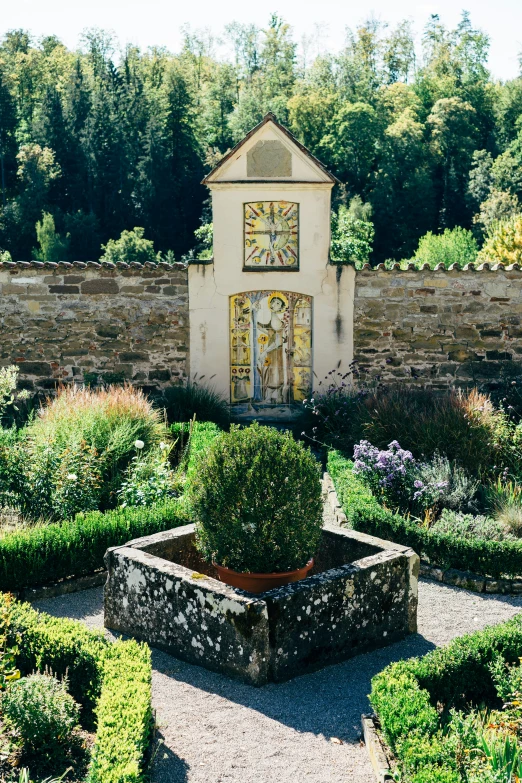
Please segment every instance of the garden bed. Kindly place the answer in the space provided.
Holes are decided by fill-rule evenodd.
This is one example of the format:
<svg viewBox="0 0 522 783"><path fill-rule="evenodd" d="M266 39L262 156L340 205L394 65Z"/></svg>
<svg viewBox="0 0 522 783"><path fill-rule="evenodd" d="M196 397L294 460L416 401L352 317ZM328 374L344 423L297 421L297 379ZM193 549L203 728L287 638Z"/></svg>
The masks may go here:
<svg viewBox="0 0 522 783"><path fill-rule="evenodd" d="M328 460L328 470L332 477L343 513L340 523L354 529L391 540L412 548L426 562L430 569L427 574L436 577L440 575L440 581L452 579L449 583L483 592L518 592L520 582L518 578L522 573L522 540L499 541L482 539L465 540L457 534L434 532L427 527L384 508L352 471L353 463L337 452L331 451Z"/></svg>
<svg viewBox="0 0 522 783"><path fill-rule="evenodd" d="M185 523L186 519L178 500L174 499L148 507L121 508L103 513L96 511L77 515L74 520L31 527L7 534L0 541L0 590L23 593L29 598L28 590L59 581L91 575L103 567L103 558L107 548L123 543L133 537L145 535L174 527Z"/></svg>
<svg viewBox="0 0 522 783"><path fill-rule="evenodd" d="M79 622L54 618L36 611L29 606L14 601L10 609L7 646L17 645L16 664L24 675L48 668L57 677L67 677L70 693L81 706L81 730L84 736L92 737L92 747L85 780L92 783L140 783L143 779L152 727L151 696L151 661L149 648L134 641L110 643L101 634L88 630ZM5 603L7 596L1 595L0 600ZM63 768L55 772L63 773Z"/></svg>
<svg viewBox="0 0 522 783"><path fill-rule="evenodd" d="M505 665L518 663L522 650L522 616L518 615L511 621L455 640L446 647L437 649L422 657L394 663L373 678L370 700L387 746L385 756L394 758L405 782L412 783L489 783L500 780L511 780L511 776L495 777L493 773L495 754L501 745L505 750L503 765L511 757L513 776L517 775L522 767L520 760L520 739L517 727L520 723L520 703L508 689L520 687L521 677L520 665L508 671ZM385 772L383 757L380 764Z"/></svg>
<svg viewBox="0 0 522 783"><path fill-rule="evenodd" d="M232 588L216 580L214 569L203 562L194 546L194 527L191 525L130 542L127 546L110 549L106 558L109 575L105 591L105 623L107 627L142 639L182 659L241 679L254 685L283 680L393 642L416 630L418 557L411 549L356 532L328 525L323 528L321 544L313 574L302 581L256 595Z"/></svg>

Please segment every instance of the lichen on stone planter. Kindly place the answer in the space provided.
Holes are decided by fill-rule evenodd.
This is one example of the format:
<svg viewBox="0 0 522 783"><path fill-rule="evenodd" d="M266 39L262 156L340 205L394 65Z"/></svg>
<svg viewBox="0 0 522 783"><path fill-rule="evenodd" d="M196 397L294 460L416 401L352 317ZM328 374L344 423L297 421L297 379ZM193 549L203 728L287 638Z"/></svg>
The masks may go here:
<svg viewBox="0 0 522 783"><path fill-rule="evenodd" d="M194 546L194 527L190 525L130 542L125 546L109 549L106 555L108 578L105 590L105 625L114 630L137 637L184 660L243 680L254 685L283 680L345 659L362 652L389 644L416 630L418 557L411 549L329 524L323 527L320 547L312 575L301 581L255 595L228 586L217 580L213 567L203 562Z"/></svg>

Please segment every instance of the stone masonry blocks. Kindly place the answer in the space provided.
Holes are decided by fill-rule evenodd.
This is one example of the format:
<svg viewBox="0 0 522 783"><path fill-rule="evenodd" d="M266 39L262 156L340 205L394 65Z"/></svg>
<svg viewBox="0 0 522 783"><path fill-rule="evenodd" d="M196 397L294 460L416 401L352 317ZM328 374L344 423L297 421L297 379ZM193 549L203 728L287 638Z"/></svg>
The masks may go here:
<svg viewBox="0 0 522 783"><path fill-rule="evenodd" d="M87 372L111 379L116 375L141 386L160 388L169 382L182 382L188 375L189 322L188 317L188 276L186 267L179 265L171 267L106 268L92 263L76 270L73 265L14 264L8 267L0 264L0 366L15 364L19 367L21 385L33 391L47 392L63 382L81 382Z"/></svg>
<svg viewBox="0 0 522 783"><path fill-rule="evenodd" d="M502 365L519 360L522 353L522 285L521 270L500 268L484 269L433 270L363 269L356 273L354 308L354 357L363 380L378 376L383 383L403 383L441 388L489 381L499 375Z"/></svg>

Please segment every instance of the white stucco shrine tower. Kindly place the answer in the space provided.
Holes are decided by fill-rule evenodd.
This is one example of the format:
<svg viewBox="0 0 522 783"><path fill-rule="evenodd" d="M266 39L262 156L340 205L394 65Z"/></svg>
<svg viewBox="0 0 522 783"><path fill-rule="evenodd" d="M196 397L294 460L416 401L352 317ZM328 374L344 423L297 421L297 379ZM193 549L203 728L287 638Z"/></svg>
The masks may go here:
<svg viewBox="0 0 522 783"><path fill-rule="evenodd" d="M289 417L293 406L300 405L339 362L346 371L353 355L353 314L354 270L350 267L337 267L329 263L331 194L336 179L269 113L217 166L203 181L211 190L214 234L212 263L198 262L189 265L190 378L203 376L230 400L235 416Z"/></svg>

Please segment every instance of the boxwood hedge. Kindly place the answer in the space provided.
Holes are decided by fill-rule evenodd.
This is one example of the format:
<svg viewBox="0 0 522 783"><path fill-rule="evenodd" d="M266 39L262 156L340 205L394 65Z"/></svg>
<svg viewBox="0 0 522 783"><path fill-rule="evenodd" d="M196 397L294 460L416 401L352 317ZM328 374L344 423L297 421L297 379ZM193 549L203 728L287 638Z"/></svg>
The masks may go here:
<svg viewBox="0 0 522 783"><path fill-rule="evenodd" d="M464 540L450 533L436 533L400 515L383 508L371 492L352 471L353 463L338 452L332 450L328 457L328 470L334 482L339 500L350 524L353 529L393 541L412 548L421 556L429 560L432 564L445 568L453 568L471 571L481 575L497 578L504 576L512 577L522 575L522 541Z"/></svg>
<svg viewBox="0 0 522 783"><path fill-rule="evenodd" d="M18 646L17 665L24 674L47 667L59 677L67 674L71 694L82 706L81 721L86 728L96 727L96 736L86 783L142 783L152 727L151 694L151 656L149 647L133 640L111 644L99 633L89 630L79 622L56 618L36 611L29 605L14 601L10 607L10 619L7 642ZM6 602L6 594L0 594L0 601Z"/></svg>
<svg viewBox="0 0 522 783"><path fill-rule="evenodd" d="M450 707L463 708L470 704L495 703L496 693L488 665L499 655L509 664L516 663L522 651L522 614L505 623L456 639L446 647L436 649L425 656L391 664L372 679L371 704L379 719L385 739L401 765L406 780L416 783L457 783L461 781L452 744L445 741L442 728L444 719Z"/></svg>
<svg viewBox="0 0 522 783"><path fill-rule="evenodd" d="M0 538L0 591L15 591L69 577L90 574L103 567L103 557L108 547L121 545L132 539L176 527L186 523L182 505L175 499L148 508L138 507L120 508L103 513L96 511L78 514L74 520L22 529L7 534Z"/></svg>

